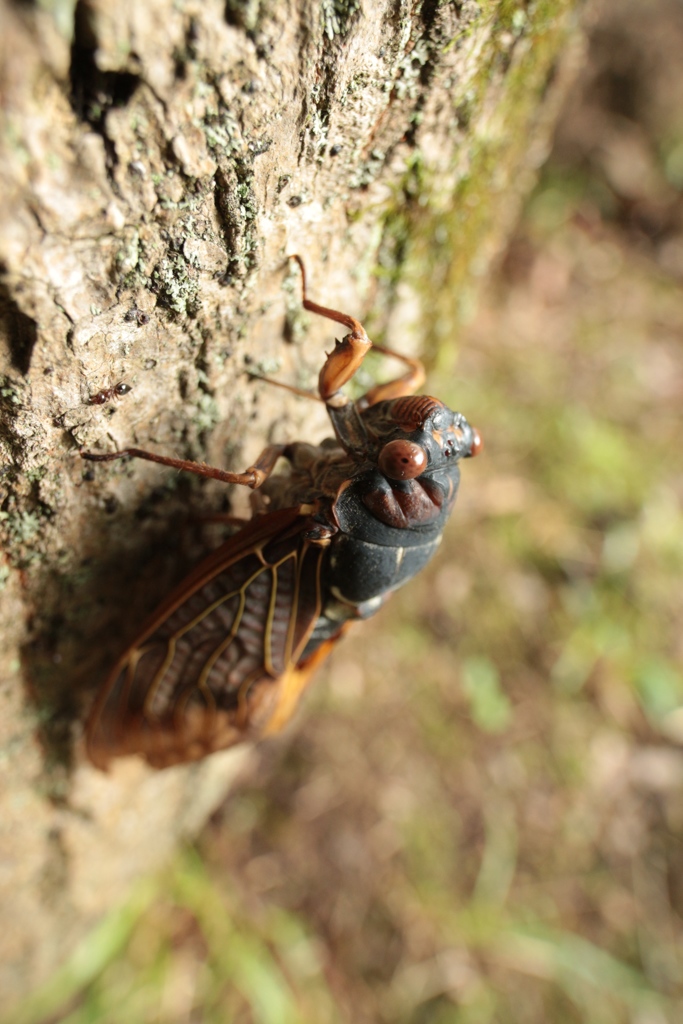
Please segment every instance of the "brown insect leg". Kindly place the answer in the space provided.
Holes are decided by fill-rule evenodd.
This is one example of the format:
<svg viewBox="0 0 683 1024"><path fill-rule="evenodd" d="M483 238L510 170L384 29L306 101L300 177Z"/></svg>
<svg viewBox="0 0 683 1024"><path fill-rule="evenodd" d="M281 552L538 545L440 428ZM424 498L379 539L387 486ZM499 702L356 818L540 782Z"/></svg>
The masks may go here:
<svg viewBox="0 0 683 1024"><path fill-rule="evenodd" d="M394 380L375 386L358 399L356 404L361 410L369 407L381 401L412 395L424 384L426 376L423 364L419 359L408 357L383 346L373 345L374 351L398 359L409 368L404 374Z"/></svg>
<svg viewBox="0 0 683 1024"><path fill-rule="evenodd" d="M342 340L336 342L333 352L329 354L319 376L319 391L322 399L330 408L341 409L351 400L341 392L341 388L354 376L371 347L371 343L362 324L354 318L341 312L317 304L307 298L305 269L301 257L294 255L302 274L303 304L305 309L344 325L351 331Z"/></svg>
<svg viewBox="0 0 683 1024"><path fill-rule="evenodd" d="M301 258L297 254L291 258L297 261L302 273L303 305L307 310L341 323L348 327L351 333L335 346L334 350L328 357L320 373L319 384L320 395L326 403L336 409L343 407L349 400L338 391L354 376L371 346L378 352L398 359L408 367L407 371L397 379L374 387L357 401L358 409L364 409L378 402L414 394L425 382L425 371L421 361L401 354L382 346L372 346L361 323L353 317L317 304L307 298L305 268ZM297 389L288 388L300 394Z"/></svg>
<svg viewBox="0 0 683 1024"><path fill-rule="evenodd" d="M130 448L117 452L102 454L81 452L81 457L91 461L111 461L127 456L142 459L224 482L244 485L253 489L261 486L271 473L278 459L285 454L288 445L268 445L254 464L242 473L231 473L202 463L172 458L135 448Z"/></svg>
<svg viewBox="0 0 683 1024"><path fill-rule="evenodd" d="M270 377L256 374L250 374L250 379L262 381L281 388L299 396L311 399L319 402L322 401L321 397L317 394L313 392L290 385Z"/></svg>

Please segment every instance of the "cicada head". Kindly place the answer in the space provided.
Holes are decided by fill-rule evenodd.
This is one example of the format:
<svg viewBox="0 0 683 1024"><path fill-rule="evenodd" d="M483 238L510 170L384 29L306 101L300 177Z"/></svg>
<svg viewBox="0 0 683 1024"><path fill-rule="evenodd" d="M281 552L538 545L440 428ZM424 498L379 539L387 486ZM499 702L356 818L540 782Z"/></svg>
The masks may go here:
<svg viewBox="0 0 683 1024"><path fill-rule="evenodd" d="M363 422L373 446L373 459L382 473L390 480L403 480L414 479L426 472L433 473L456 463L462 458L475 456L481 451L482 441L478 431L471 426L462 414L451 410L437 399L427 396L411 396L378 403L362 413Z"/></svg>

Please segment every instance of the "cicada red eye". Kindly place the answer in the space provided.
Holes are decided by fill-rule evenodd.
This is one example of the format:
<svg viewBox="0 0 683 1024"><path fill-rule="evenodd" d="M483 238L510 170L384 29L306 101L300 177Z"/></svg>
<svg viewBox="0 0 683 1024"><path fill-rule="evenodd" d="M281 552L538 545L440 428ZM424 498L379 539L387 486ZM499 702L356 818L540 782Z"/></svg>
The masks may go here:
<svg viewBox="0 0 683 1024"><path fill-rule="evenodd" d="M382 473L390 479L397 480L405 480L417 478L426 468L428 460L426 451L415 443L401 439L397 439L386 444L379 453L378 466Z"/></svg>
<svg viewBox="0 0 683 1024"><path fill-rule="evenodd" d="M483 440L477 429L473 427L473 439L471 447L471 457L478 455L482 451L484 444Z"/></svg>

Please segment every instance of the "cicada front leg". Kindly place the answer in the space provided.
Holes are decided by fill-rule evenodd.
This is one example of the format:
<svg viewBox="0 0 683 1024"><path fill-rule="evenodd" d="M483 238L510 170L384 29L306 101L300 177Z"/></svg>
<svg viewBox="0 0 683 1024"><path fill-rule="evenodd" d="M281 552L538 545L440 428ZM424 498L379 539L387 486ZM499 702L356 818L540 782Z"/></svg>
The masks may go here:
<svg viewBox="0 0 683 1024"><path fill-rule="evenodd" d="M378 402L412 395L424 384L425 372L421 361L380 346L373 346L361 322L353 317L336 310L322 306L310 300L307 295L305 268L301 257L294 255L302 274L303 305L305 309L348 327L350 333L335 343L335 348L327 357L319 376L319 386L320 398L324 401L338 437L347 451L361 453L365 450L367 442L364 427L359 413ZM394 380L375 386L354 402L342 391L343 386L351 380L360 367L365 357L372 347L379 352L397 359L407 366L406 372Z"/></svg>
<svg viewBox="0 0 683 1024"><path fill-rule="evenodd" d="M344 313L317 304L307 298L306 276L304 264L300 256L295 255L291 257L299 264L302 276L302 303L305 309L316 314L342 324L348 328L350 333L341 340L336 342L333 352L329 354L320 372L318 384L320 396L330 410L342 408L351 401L340 389L354 376L372 345L362 324L356 319Z"/></svg>

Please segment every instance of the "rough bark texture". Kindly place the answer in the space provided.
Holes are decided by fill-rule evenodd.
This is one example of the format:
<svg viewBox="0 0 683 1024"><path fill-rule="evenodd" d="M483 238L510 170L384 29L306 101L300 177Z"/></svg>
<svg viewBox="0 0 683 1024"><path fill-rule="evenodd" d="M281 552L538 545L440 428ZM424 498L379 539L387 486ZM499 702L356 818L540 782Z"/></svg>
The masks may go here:
<svg viewBox="0 0 683 1024"><path fill-rule="evenodd" d="M2 565L0 742L3 756L0 989L8 999L27 991L48 974L100 914L121 899L130 880L158 865L181 835L193 832L222 797L243 755L229 751L197 766L155 774L133 760L102 776L83 761L79 724L108 664L162 594L208 541L188 525L188 511L224 508L224 491L142 463L86 468L77 448L105 450L132 444L236 468L246 466L266 441L325 434L319 408L248 380L247 368L312 386L333 332L318 323L305 332L298 312L300 285L285 257L299 251L308 262L311 296L359 315L372 312L370 325L399 347L437 346L504 235L540 161L552 115L556 65L573 27L574 0L547 0L525 7L510 3L397 0L134 0L47 0L39 5L2 1L0 31L2 104L0 229L0 518L6 558ZM121 382L132 390L98 405L91 398Z"/></svg>

